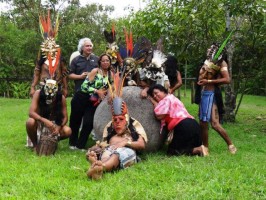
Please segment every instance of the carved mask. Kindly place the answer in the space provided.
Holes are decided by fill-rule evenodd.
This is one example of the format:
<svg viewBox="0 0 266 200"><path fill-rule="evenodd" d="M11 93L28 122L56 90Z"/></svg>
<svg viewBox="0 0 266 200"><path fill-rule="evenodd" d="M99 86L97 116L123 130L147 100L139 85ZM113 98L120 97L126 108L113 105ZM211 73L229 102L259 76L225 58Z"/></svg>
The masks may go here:
<svg viewBox="0 0 266 200"><path fill-rule="evenodd" d="M58 90L58 87L56 81L51 79L47 79L49 80L46 80L46 82L44 86L44 90L46 97L46 102L47 104L51 104L53 101L54 97L55 97Z"/></svg>

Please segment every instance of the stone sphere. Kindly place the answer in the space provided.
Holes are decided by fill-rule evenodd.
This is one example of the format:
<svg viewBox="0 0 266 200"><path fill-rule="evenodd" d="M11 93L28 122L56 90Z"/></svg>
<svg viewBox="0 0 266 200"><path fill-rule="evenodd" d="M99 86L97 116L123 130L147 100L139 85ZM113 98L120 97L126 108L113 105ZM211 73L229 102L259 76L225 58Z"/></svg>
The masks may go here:
<svg viewBox="0 0 266 200"><path fill-rule="evenodd" d="M145 151L149 152L158 150L160 143L159 137L160 135L160 121L155 118L153 110L153 106L149 99L142 99L140 96L141 88L134 86L128 86L123 88L123 98L127 105L129 115L139 121L144 128L147 135L148 140ZM93 126L94 126L95 137L97 140L101 140L103 131L104 128L111 119L112 115L111 114L111 108L107 101L106 97L100 104L97 108L94 117L94 122Z"/></svg>

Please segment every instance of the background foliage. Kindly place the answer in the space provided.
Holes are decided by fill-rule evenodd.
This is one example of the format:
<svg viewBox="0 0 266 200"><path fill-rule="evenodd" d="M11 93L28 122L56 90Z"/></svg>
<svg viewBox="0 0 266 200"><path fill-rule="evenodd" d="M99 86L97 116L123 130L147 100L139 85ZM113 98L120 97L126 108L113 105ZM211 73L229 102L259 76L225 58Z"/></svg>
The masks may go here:
<svg viewBox="0 0 266 200"><path fill-rule="evenodd" d="M72 52L76 51L78 40L83 37L91 37L95 47L94 53L98 55L105 51L106 42L102 33L104 29L110 30L112 23L116 24L117 37L124 41L123 27L133 30L134 41L141 36L145 36L155 44L160 37L164 39L165 54L174 54L178 59L181 73L183 77L196 77L198 68L205 58L205 53L208 46L215 41L221 42L228 34L230 30L235 30L228 46L232 59L230 71L234 80L232 87L237 92L243 92L260 95L266 95L266 59L265 55L266 43L265 33L266 29L265 2L261 0L183 0L146 0L147 5L144 9L134 13L128 8L128 16L122 18L112 19L107 15L114 11L114 6L103 6L99 4L91 4L81 7L78 0L68 1L67 7L64 0L33 1L29 0L0 0L12 5L12 9L5 12L0 16L0 81L6 83L6 78L25 78L29 84L33 73L34 64L37 57L42 39L39 30L38 19L39 13L45 13L47 8L51 8L52 18L59 12L61 17L58 40L58 44L62 47L64 57L68 60ZM1 97L8 92L8 87L1 87L0 93Z"/></svg>

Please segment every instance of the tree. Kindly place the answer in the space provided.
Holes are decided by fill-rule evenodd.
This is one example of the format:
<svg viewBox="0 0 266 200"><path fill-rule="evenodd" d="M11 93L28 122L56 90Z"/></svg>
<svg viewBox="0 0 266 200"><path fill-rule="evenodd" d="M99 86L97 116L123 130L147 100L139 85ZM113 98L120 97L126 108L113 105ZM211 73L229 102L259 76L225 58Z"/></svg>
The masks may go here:
<svg viewBox="0 0 266 200"><path fill-rule="evenodd" d="M134 29L135 35L144 35L154 42L162 35L165 39L165 50L174 54L178 57L179 65L184 66L188 65L188 72L191 76L195 76L198 67L205 58L205 51L210 44L215 41L221 42L228 34L228 29L237 31L230 40L228 53L230 58L229 67L232 79L236 77L248 79L246 86L256 88L256 94L265 94L265 56L262 55L265 50L265 21L265 12L263 9L263 1L243 0L236 1L234 0L201 0L185 0L181 1L177 0L151 0L146 8L135 15L131 15L129 18L131 25ZM238 85L244 84L234 84L234 82L241 82L236 78L226 89L226 100L225 104L229 106L228 111L232 117L227 117L228 120L234 121L235 117L235 101L236 95L234 91L239 89ZM256 77L256 81L251 81L250 77ZM232 23L227 27L228 20Z"/></svg>

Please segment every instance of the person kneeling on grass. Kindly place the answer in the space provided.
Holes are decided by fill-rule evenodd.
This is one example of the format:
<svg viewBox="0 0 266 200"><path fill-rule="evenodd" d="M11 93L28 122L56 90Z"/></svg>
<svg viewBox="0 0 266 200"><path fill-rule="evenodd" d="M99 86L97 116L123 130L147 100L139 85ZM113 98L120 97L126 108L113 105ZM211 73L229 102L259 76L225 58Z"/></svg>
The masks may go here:
<svg viewBox="0 0 266 200"><path fill-rule="evenodd" d="M207 149L202 143L200 132L200 127L196 120L188 112L181 101L172 94L168 94L167 89L161 85L157 84L150 87L148 91L148 98L154 106L154 112L157 119L161 120L161 124L164 125L166 124L169 131L168 136L168 142L169 144L167 154L170 155L194 155L207 156L208 154Z"/></svg>
<svg viewBox="0 0 266 200"><path fill-rule="evenodd" d="M139 150L143 150L147 141L147 137L143 127L138 121L133 118L129 117L126 104L120 97L113 98L112 107L112 121L107 124L104 130L103 135L103 142L89 149L86 155L91 165L87 173L88 177L96 180L101 178L104 171L112 171L116 169L122 169L126 168L130 166L138 161L137 156ZM102 147L103 151L100 154L96 148Z"/></svg>

